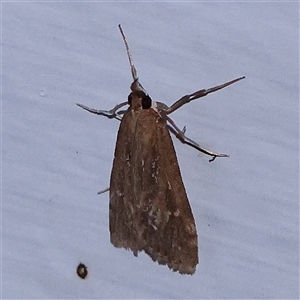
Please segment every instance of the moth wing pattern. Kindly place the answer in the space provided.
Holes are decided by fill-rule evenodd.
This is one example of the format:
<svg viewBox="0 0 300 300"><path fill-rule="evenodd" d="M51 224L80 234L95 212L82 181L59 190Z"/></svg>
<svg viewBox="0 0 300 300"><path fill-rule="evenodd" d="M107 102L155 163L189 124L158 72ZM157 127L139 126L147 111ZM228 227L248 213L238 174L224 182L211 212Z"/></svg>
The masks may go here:
<svg viewBox="0 0 300 300"><path fill-rule="evenodd" d="M119 129L110 183L110 201L109 222L111 242L114 246L129 249L136 255L141 251L145 251L152 259L160 264L166 264L170 269L185 274L194 274L198 261L198 241L195 223L182 180L173 143L165 122L157 112L152 109L136 110L129 107L123 118Z"/></svg>

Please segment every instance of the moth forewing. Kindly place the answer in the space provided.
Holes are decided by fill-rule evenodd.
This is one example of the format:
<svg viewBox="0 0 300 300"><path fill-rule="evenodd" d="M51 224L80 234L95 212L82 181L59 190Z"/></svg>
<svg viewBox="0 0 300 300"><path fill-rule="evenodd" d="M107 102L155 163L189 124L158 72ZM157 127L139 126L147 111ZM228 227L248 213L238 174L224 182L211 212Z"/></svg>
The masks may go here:
<svg viewBox="0 0 300 300"><path fill-rule="evenodd" d="M194 274L198 260L198 248L197 235L195 223L182 180L174 147L164 118L153 108L145 109L141 108L141 98L133 96L131 103L121 122L118 134L110 183L110 226L111 242L117 247L122 247L132 250L136 256L139 251L145 251L155 261L161 264L167 264L169 268L184 274Z"/></svg>

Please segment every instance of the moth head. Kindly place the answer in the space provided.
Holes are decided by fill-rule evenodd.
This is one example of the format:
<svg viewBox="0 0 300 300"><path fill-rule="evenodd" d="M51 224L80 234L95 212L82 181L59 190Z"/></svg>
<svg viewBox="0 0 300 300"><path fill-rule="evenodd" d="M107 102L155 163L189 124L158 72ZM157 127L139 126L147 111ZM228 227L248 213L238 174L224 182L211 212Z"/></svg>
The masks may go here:
<svg viewBox="0 0 300 300"><path fill-rule="evenodd" d="M128 96L128 104L134 108L143 109L148 109L152 107L153 106L153 102L149 95L145 93L142 91L132 91Z"/></svg>

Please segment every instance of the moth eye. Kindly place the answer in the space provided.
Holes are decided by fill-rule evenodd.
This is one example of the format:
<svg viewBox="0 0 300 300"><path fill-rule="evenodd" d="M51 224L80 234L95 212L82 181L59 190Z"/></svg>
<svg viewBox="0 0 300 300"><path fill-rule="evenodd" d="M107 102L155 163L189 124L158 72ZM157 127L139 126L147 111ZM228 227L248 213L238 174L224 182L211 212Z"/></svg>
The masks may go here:
<svg viewBox="0 0 300 300"><path fill-rule="evenodd" d="M150 97L151 96L145 95L142 97L142 108L145 109L149 109L151 107L152 101Z"/></svg>
<svg viewBox="0 0 300 300"><path fill-rule="evenodd" d="M128 96L128 104L131 105L132 100L132 96L130 93Z"/></svg>

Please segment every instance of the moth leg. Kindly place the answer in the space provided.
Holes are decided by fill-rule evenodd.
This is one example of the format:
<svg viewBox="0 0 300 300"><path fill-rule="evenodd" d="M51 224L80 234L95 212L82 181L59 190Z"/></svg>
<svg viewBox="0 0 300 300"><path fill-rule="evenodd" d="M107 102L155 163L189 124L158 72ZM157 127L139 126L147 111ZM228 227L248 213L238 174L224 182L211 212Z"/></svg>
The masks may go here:
<svg viewBox="0 0 300 300"><path fill-rule="evenodd" d="M109 188L109 187L102 190L97 193L99 195L107 192L111 189Z"/></svg>
<svg viewBox="0 0 300 300"><path fill-rule="evenodd" d="M119 112L117 112L119 109L128 104L127 102L122 102L124 103L118 104L115 107L108 111L106 110L99 110L91 108L82 104L76 103L76 105L92 113L105 116L109 118L114 118L118 120L121 120L121 115L125 113L123 111Z"/></svg>
<svg viewBox="0 0 300 300"><path fill-rule="evenodd" d="M167 121L172 125L174 131L176 136L181 142L190 146L198 150L199 151L213 157L208 161L210 162L214 161L217 157L229 157L229 155L225 154L217 153L206 149L202 147L197 143L191 139L186 136L185 135L186 127L183 128L183 130L180 130L171 118L167 116L165 116Z"/></svg>
<svg viewBox="0 0 300 300"><path fill-rule="evenodd" d="M245 76L243 76L227 82L223 84L207 89L205 89L199 90L191 94L187 95L184 96L177 101L170 107L169 108L164 110L166 114L169 114L173 112L185 104L186 104L192 101L205 96L213 92L217 91L226 87L236 82L245 78Z"/></svg>

